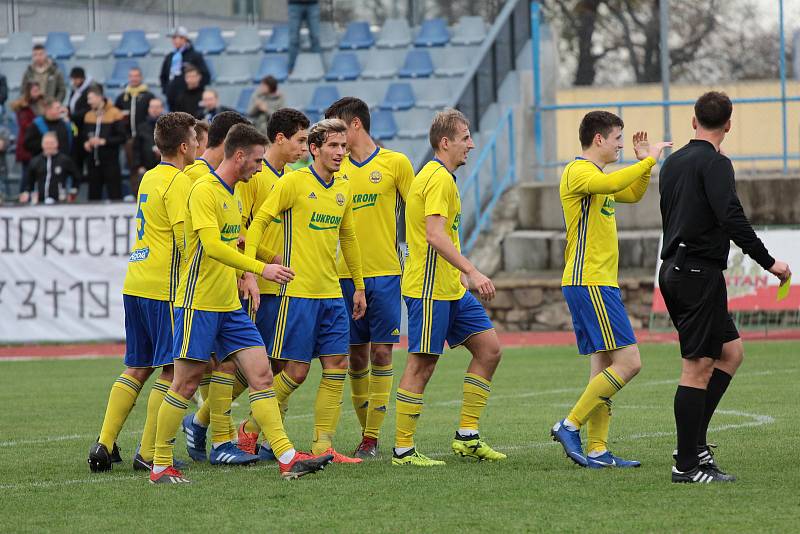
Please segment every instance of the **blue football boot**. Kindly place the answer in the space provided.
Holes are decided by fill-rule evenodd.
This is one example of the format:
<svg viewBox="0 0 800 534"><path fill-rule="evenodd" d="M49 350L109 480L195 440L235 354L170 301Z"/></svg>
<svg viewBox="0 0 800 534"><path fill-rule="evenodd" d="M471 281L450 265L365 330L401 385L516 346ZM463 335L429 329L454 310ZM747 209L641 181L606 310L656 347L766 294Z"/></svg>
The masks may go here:
<svg viewBox="0 0 800 534"><path fill-rule="evenodd" d="M213 465L249 465L259 461L259 457L245 452L240 449L230 442L227 442L217 447L212 449L210 455L210 463Z"/></svg>
<svg viewBox="0 0 800 534"><path fill-rule="evenodd" d="M588 467L597 469L608 468L636 468L641 466L640 461L630 460L626 460L615 456L609 451L605 451L602 455L595 457L587 457L588 463Z"/></svg>
<svg viewBox="0 0 800 534"><path fill-rule="evenodd" d="M263 461L267 462L276 461L276 458L272 449L267 446L262 444L263 445L259 448L258 455L259 461Z"/></svg>
<svg viewBox="0 0 800 534"><path fill-rule="evenodd" d="M194 423L193 420L194 414L187 414L182 421L182 429L186 437L186 442L187 452L193 461L203 462L207 460L206 441L208 428Z"/></svg>
<svg viewBox="0 0 800 534"><path fill-rule="evenodd" d="M588 463L586 456L583 452L579 430L572 431L566 428L564 424L565 420L561 420L552 427L550 434L553 440L559 442L563 447L567 457L577 464L582 467L587 467Z"/></svg>

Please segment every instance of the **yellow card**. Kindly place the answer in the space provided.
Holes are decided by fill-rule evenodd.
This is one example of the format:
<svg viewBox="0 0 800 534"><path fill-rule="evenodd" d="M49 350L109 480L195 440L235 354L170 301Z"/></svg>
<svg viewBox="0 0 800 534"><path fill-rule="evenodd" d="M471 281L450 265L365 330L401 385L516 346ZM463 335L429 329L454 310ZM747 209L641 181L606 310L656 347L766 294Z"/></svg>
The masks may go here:
<svg viewBox="0 0 800 534"><path fill-rule="evenodd" d="M786 298L789 294L791 282L791 276L784 283L779 286L777 293L777 301L780 301Z"/></svg>

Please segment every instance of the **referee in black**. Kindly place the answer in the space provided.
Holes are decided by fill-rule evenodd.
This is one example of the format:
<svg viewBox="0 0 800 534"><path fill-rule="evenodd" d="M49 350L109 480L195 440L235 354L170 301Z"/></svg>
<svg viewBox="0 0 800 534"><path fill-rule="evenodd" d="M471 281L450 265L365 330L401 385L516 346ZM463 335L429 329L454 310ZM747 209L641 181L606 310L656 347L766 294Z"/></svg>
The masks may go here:
<svg viewBox="0 0 800 534"><path fill-rule="evenodd" d="M711 91L700 96L695 104L692 125L696 132L694 139L666 159L659 173L660 204L663 230L662 265L659 274L659 285L672 321L678 331L682 358L681 378L673 401L677 433L676 465L672 470L672 481L686 483L731 482L735 477L722 471L714 461L706 437L708 426L715 410L744 356L742 341L727 307L727 290L722 271L726 268L731 240L763 268L785 282L792 272L786 262L774 260L753 230L736 195L733 165L719 148L731 126L732 102L725 93Z"/></svg>

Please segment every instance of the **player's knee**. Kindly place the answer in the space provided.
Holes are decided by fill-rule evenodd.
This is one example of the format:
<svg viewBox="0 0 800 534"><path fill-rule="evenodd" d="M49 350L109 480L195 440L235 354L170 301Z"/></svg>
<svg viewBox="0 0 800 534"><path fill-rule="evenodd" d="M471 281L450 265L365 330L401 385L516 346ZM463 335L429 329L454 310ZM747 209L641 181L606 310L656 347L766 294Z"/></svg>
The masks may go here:
<svg viewBox="0 0 800 534"><path fill-rule="evenodd" d="M173 381L171 388L173 391L185 399L191 399L194 395L197 390L198 384L193 382L187 381Z"/></svg>
<svg viewBox="0 0 800 534"><path fill-rule="evenodd" d="M160 379L165 381L172 382L174 377L174 365L167 365L162 368L161 373L159 377Z"/></svg>
<svg viewBox="0 0 800 534"><path fill-rule="evenodd" d="M267 389L273 386L273 376L270 367L265 364L262 368L252 371L248 377L248 382L249 388L253 391L258 391Z"/></svg>
<svg viewBox="0 0 800 534"><path fill-rule="evenodd" d="M347 369L349 360L347 355L340 355L338 356L333 356L325 357L325 363L324 368L331 369Z"/></svg>
<svg viewBox="0 0 800 534"><path fill-rule="evenodd" d="M149 368L126 368L125 374L137 380L142 384L144 384L153 372L153 369Z"/></svg>
<svg viewBox="0 0 800 534"><path fill-rule="evenodd" d="M217 368L214 370L217 372L229 374L234 374L237 367L235 362L231 359L226 359L218 364Z"/></svg>
<svg viewBox="0 0 800 534"><path fill-rule="evenodd" d="M371 360L373 364L383 366L391 364L392 360L392 346L384 344L378 344L372 346Z"/></svg>
<svg viewBox="0 0 800 534"><path fill-rule="evenodd" d="M309 365L299 364L295 364L294 362L290 362L284 367L283 372L297 384L302 384L306 380L310 367Z"/></svg>

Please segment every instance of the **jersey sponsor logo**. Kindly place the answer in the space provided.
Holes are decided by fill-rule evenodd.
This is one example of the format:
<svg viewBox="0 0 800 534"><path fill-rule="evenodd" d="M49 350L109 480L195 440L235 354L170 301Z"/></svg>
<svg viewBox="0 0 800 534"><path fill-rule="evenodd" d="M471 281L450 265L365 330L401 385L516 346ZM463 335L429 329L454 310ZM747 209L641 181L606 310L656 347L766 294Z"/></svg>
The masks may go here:
<svg viewBox="0 0 800 534"><path fill-rule="evenodd" d="M317 199L317 198L314 192L311 192L308 196L309 199Z"/></svg>
<svg viewBox="0 0 800 534"><path fill-rule="evenodd" d="M227 242L232 241L238 238L241 229L241 225L225 223L220 231L221 236L221 240Z"/></svg>
<svg viewBox="0 0 800 534"><path fill-rule="evenodd" d="M359 209L367 207L375 206L378 199L379 195L378 193L370 193L366 194L353 194L353 205L354 203L353 211L359 210Z"/></svg>
<svg viewBox="0 0 800 534"><path fill-rule="evenodd" d="M312 212L311 218L309 224L309 228L316 230L326 230L337 229L343 217L315 212Z"/></svg>
<svg viewBox="0 0 800 534"><path fill-rule="evenodd" d="M455 217L453 223L451 227L452 230L457 231L459 230L461 219L461 213L457 213Z"/></svg>
<svg viewBox="0 0 800 534"><path fill-rule="evenodd" d="M133 250L129 258L129 262L138 262L146 260L149 255L150 250L148 246L144 248L138 249Z"/></svg>
<svg viewBox="0 0 800 534"><path fill-rule="evenodd" d="M341 193L337 193L336 197L336 201L339 206L343 206L345 202L345 198L343 194Z"/></svg>
<svg viewBox="0 0 800 534"><path fill-rule="evenodd" d="M377 184L381 182L382 178L382 176L381 172L376 170L371 173L369 178L370 180L373 184Z"/></svg>
<svg viewBox="0 0 800 534"><path fill-rule="evenodd" d="M610 217L615 215L615 200L611 199L610 197L606 197L605 201L603 205L600 210L601 214L605 215Z"/></svg>

